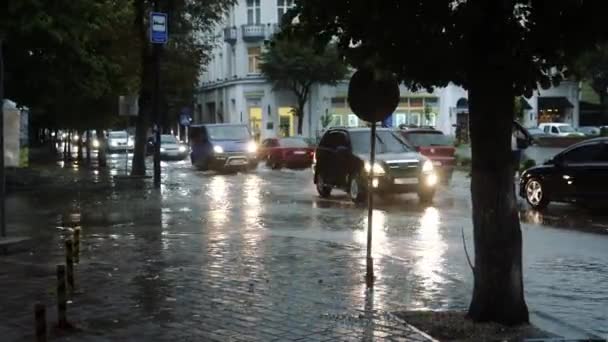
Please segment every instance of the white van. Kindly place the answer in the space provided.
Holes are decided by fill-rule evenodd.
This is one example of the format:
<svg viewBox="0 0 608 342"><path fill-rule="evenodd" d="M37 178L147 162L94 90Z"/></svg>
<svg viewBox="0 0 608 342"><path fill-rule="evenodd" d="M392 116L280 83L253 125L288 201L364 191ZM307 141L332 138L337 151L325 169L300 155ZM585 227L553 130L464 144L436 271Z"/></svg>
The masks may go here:
<svg viewBox="0 0 608 342"><path fill-rule="evenodd" d="M559 136L563 137L568 136L584 136L584 134L575 130L570 124L564 123L542 123L539 125L539 129L543 130L544 133L553 136Z"/></svg>

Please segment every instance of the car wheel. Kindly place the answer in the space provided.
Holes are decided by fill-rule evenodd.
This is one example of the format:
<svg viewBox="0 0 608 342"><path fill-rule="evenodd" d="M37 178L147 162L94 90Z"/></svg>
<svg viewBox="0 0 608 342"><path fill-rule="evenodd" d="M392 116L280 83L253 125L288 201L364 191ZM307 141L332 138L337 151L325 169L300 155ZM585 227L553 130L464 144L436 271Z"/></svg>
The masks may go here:
<svg viewBox="0 0 608 342"><path fill-rule="evenodd" d="M331 194L332 188L324 183L324 181L321 175L317 173L316 176L316 187L317 191L322 198L328 198Z"/></svg>
<svg viewBox="0 0 608 342"><path fill-rule="evenodd" d="M352 201L356 203L360 203L364 202L367 198L367 190L365 182L359 175L354 175L350 177L349 185L349 189L348 193Z"/></svg>
<svg viewBox="0 0 608 342"><path fill-rule="evenodd" d="M550 201L548 197L540 180L535 178L531 178L526 182L525 189L525 194L527 202L535 209L544 209L548 205Z"/></svg>
<svg viewBox="0 0 608 342"><path fill-rule="evenodd" d="M422 204L429 204L433 203L434 195L435 195L435 191L434 189L432 190L422 190L418 192L419 202Z"/></svg>
<svg viewBox="0 0 608 342"><path fill-rule="evenodd" d="M277 170L282 168L282 165L280 161L279 161L275 158L273 158L271 162L271 167L273 170Z"/></svg>

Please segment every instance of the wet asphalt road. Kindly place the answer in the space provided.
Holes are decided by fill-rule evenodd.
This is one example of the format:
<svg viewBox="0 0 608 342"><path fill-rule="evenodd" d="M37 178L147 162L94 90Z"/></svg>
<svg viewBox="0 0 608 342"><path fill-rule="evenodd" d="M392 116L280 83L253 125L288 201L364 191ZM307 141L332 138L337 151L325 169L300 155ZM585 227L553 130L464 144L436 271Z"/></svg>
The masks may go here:
<svg viewBox="0 0 608 342"><path fill-rule="evenodd" d="M262 166L252 173L223 175L193 170L188 161L163 163L163 180L160 201L142 204L141 197L151 196L152 190L145 187L135 191L108 176L124 174L124 156L116 155L111 158L109 175L102 171L74 171L93 183L116 182L112 190L73 193L61 199L53 199L54 193L38 194L34 201L31 194L18 194L9 199L13 219L17 221L39 221L41 217L54 216L57 226L68 226L73 223L113 227L129 227L150 219L150 212L160 211L162 229L178 234L195 233L203 229L224 234L246 234L250 240L260 240L278 236L333 242L345 245L366 246L367 208L355 206L341 191L335 191L331 199L319 199L313 184L311 171L270 170ZM571 337L582 337L585 331L608 337L608 248L608 216L569 205L553 205L544 215L530 210L521 202L521 214L524 243L524 271L527 300L535 323L554 332ZM379 265L384 258L395 260L406 266L418 281L408 286L408 292L386 295L386 301L397 301L411 309L466 309L470 299L472 276L466 260L461 235L463 229L469 251L473 254L471 211L468 179L464 173L456 173L451 185L440 190L432 207L420 206L415 195L406 195L377 200L373 228L373 254ZM376 276L380 278L397 277L390 269L376 268ZM380 309L384 304L381 297L375 304ZM79 216L81 212L87 212L86 217Z"/></svg>

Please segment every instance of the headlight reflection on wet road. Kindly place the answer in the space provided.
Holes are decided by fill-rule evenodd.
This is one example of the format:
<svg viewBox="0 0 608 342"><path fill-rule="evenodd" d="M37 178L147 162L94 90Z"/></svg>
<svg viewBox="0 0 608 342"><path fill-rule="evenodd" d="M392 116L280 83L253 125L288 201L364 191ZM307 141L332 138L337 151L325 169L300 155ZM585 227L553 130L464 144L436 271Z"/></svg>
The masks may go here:
<svg viewBox="0 0 608 342"><path fill-rule="evenodd" d="M439 211L433 207L428 207L424 212L419 221L419 227L414 237L414 241L412 247L416 258L413 269L415 274L421 278L420 291L421 297L431 299L440 288L440 286L446 281L439 275L444 271L445 265L444 255L447 249L447 244L444 237L440 231L440 223L441 223Z"/></svg>

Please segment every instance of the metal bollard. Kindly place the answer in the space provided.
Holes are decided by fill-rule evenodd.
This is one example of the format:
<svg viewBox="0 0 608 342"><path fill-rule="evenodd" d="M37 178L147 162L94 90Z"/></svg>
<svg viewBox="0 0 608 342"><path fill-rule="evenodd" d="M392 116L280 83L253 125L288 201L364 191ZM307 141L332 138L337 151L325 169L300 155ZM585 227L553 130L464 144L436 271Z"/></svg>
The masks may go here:
<svg viewBox="0 0 608 342"><path fill-rule="evenodd" d="M35 306L35 318L36 340L38 342L46 342L47 340L46 312L46 306L38 302Z"/></svg>
<svg viewBox="0 0 608 342"><path fill-rule="evenodd" d="M75 228L74 231L73 250L74 248L74 261L75 263L79 263L80 245L80 238L81 228Z"/></svg>
<svg viewBox="0 0 608 342"><path fill-rule="evenodd" d="M57 265L57 297L58 319L58 327L61 329L68 329L67 317L66 310L67 312L66 291L66 283L65 279L66 267L63 265Z"/></svg>
<svg viewBox="0 0 608 342"><path fill-rule="evenodd" d="M66 259L66 272L67 284L69 287L69 293L73 293L75 287L74 286L74 275L73 252L73 244L72 240L69 239L65 241Z"/></svg>

